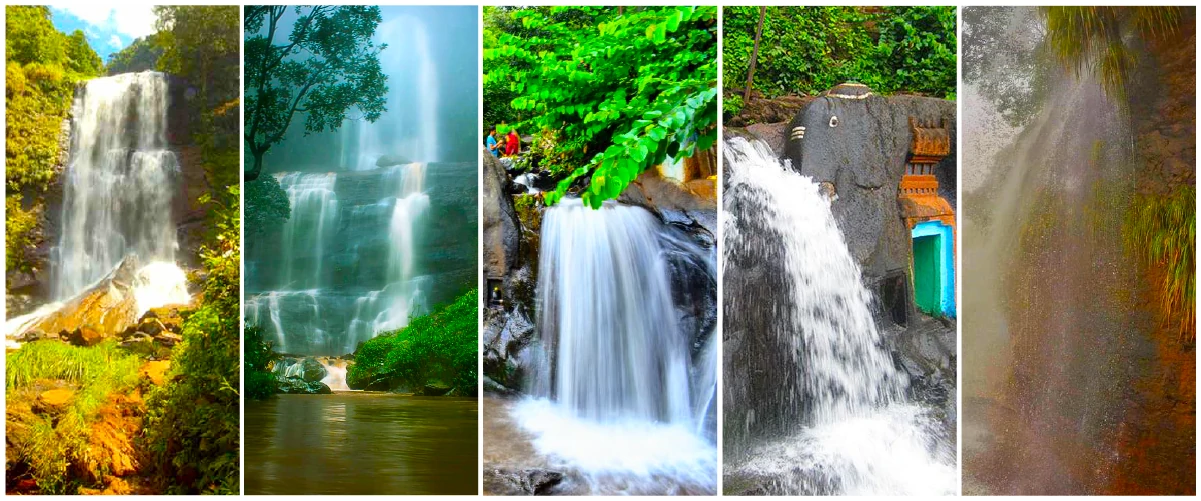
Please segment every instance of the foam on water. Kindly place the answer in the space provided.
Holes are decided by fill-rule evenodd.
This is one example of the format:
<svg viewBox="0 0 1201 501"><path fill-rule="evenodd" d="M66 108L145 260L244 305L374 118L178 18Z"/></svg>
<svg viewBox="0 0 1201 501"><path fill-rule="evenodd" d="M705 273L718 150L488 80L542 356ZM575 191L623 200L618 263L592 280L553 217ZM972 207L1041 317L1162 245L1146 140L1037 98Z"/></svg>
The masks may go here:
<svg viewBox="0 0 1201 501"><path fill-rule="evenodd" d="M706 349L702 360L692 361L690 341L677 322L664 239L675 238L645 209L608 202L598 211L583 205L579 199L567 199L545 212L542 223L537 321L542 359L535 362L533 397L516 404L513 416L518 425L534 437L533 444L539 454L591 481L606 485L596 490L640 493L679 489L708 493L716 491L716 447L703 423L714 393L716 350Z"/></svg>

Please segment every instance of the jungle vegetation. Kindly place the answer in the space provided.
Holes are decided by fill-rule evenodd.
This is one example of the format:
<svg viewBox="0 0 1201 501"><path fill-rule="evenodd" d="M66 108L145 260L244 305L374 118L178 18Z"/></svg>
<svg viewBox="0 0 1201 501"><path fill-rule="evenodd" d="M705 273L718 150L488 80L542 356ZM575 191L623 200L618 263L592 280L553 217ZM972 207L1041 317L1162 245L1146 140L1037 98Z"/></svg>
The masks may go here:
<svg viewBox="0 0 1201 501"><path fill-rule="evenodd" d="M751 88L767 99L789 94L815 95L840 83L852 81L868 85L875 91L885 94L903 92L952 99L956 96L957 74L956 8L949 7L765 7L757 54L754 42L760 27L760 7L730 6L723 9L723 79L726 89L723 108L728 115L735 115L740 111L752 58L755 62Z"/></svg>
<svg viewBox="0 0 1201 501"><path fill-rule="evenodd" d="M711 148L716 140L717 77L715 7L540 7L528 8L484 7L484 89L486 126L525 131L537 136L529 154L537 158L540 168L561 179L556 190L546 194L547 204L553 204L569 190L579 189L584 203L598 208L604 200L616 198L635 177L669 157L677 160ZM577 182L586 179L588 184L581 188Z"/></svg>

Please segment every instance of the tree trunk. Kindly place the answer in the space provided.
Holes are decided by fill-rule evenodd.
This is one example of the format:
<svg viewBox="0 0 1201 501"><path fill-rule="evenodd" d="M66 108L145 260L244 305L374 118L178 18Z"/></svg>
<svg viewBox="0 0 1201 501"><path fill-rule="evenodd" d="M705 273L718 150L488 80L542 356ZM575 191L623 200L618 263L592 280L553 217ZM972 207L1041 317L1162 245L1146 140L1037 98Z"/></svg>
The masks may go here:
<svg viewBox="0 0 1201 501"><path fill-rule="evenodd" d="M756 67L757 55L764 23L766 7L760 7L760 14L754 40L753 49L749 63L748 76L744 93L743 100L744 106L749 102L753 81L753 75Z"/></svg>
<svg viewBox="0 0 1201 501"><path fill-rule="evenodd" d="M251 151L254 158L252 170L244 172L244 182L251 182L257 180L257 179L261 173L263 165L263 156L266 151Z"/></svg>

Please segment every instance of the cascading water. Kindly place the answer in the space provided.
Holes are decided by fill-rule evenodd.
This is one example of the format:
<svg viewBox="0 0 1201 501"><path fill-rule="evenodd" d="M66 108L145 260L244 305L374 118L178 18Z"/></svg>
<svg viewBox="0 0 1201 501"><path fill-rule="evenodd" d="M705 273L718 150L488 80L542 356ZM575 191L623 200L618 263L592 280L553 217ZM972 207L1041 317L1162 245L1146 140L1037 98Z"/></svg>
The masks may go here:
<svg viewBox="0 0 1201 501"><path fill-rule="evenodd" d="M374 41L390 46L379 54L382 70L389 76L386 112L374 123L348 119L339 133L341 166L333 173L292 172L276 174L291 203L292 212L280 235L278 265L266 264L273 275L255 278L257 294L247 300L247 318L264 329L278 351L291 354L338 356L354 352L358 345L380 333L405 327L410 316L424 312L431 280L420 266L424 221L432 203L426 181L428 164L440 158L437 74L424 21L402 15L379 24Z"/></svg>
<svg viewBox="0 0 1201 501"><path fill-rule="evenodd" d="M728 266L733 253L747 246L770 246L784 273L782 291L792 308L772 314L775 332L754 335L776 335L790 351L797 373L779 375L781 387L795 388L784 400L803 408L799 421L784 425L793 432L750 447L746 457L725 468L745 477L766 478L774 488L784 492L865 495L950 495L959 492L954 446L925 408L906 401L907 377L895 367L871 312L871 293L863 286L860 268L850 254L827 201L814 181L791 170L762 142L736 137L724 142L728 169L723 267ZM760 235L744 234L738 217L763 218L758 224L778 230L780 241L765 243ZM755 206L767 209L748 214L729 210L731 204L748 202L737 197L752 197Z"/></svg>
<svg viewBox="0 0 1201 501"><path fill-rule="evenodd" d="M132 255L143 265L137 272L132 287L139 315L159 305L189 303L185 274L174 261L178 245L172 211L180 176L180 167L167 142L168 79L162 72L141 72L91 79L77 89L72 110L71 146L64 182L64 201L61 216L61 236L51 255L51 296L61 303L87 290ZM6 324L6 332L12 336L62 305L55 303Z"/></svg>
<svg viewBox="0 0 1201 501"><path fill-rule="evenodd" d="M172 204L179 181L179 165L166 140L168 95L168 83L165 73L143 72L89 80L77 95L73 108L72 147L66 174L61 238L54 252L52 270L52 294L58 301L71 297L108 273L126 256L134 255L152 267L146 281L166 295L161 299L172 302L188 302L183 275L174 264L178 245L172 217ZM147 305L157 303L147 296Z"/></svg>
<svg viewBox="0 0 1201 501"><path fill-rule="evenodd" d="M674 483L699 492L715 490L716 448L703 424L714 390L716 352L702 349L702 360L692 361L692 344L678 324L663 239L670 237L666 228L645 209L608 202L599 210L588 208L577 199L569 199L546 211L542 224L538 294L538 327L545 360L538 364L543 369L533 377L534 397L516 404L513 414L520 426L534 436L534 446L554 463L578 472L593 483L616 477L627 483Z"/></svg>
<svg viewBox="0 0 1201 501"><path fill-rule="evenodd" d="M437 111L439 103L439 88L426 26L422 20L409 16L401 16L382 23L376 28L375 42L388 44L391 48L380 53L381 65L389 75L413 75L413 79L389 78L388 111L372 124L351 120L343 130L343 164L357 170L370 170L382 165L409 161L430 163L442 158L438 138L440 123Z"/></svg>

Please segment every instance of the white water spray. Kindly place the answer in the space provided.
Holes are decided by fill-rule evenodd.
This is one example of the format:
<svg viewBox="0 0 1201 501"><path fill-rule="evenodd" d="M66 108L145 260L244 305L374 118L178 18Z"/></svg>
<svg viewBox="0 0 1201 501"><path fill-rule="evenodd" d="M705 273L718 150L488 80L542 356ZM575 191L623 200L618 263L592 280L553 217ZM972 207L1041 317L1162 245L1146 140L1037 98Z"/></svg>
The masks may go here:
<svg viewBox="0 0 1201 501"><path fill-rule="evenodd" d="M534 381L536 397L517 403L513 414L519 425L534 436L534 446L555 463L574 470L593 481L607 477L619 477L626 483L680 482L698 491L715 490L716 447L706 439L701 423L714 389L707 374L697 378L701 387L694 389L690 379L690 343L677 323L668 266L660 240L665 229L648 211L607 202L599 211L584 206L579 200L569 199L546 211L542 224L538 296L540 337L548 359L540 364L546 368ZM697 368L715 372L715 366L705 359Z"/></svg>
<svg viewBox="0 0 1201 501"><path fill-rule="evenodd" d="M815 182L783 165L764 143L735 138L726 141L726 159L732 163L728 184L747 196L762 198L756 205L773 209L756 215L783 235L781 259L794 307L789 315L778 318L778 335L791 343L799 373L779 375L794 378L809 411L793 436L758 448L746 463L728 468L753 477L768 477L784 491L869 495L947 495L959 492L953 445L938 433L938 425L921 407L905 402L906 376L895 368L870 312L871 293L862 285L860 269L847 248L828 204ZM733 249L755 244L752 235L741 235L733 217L725 220L725 263Z"/></svg>

